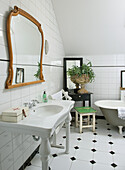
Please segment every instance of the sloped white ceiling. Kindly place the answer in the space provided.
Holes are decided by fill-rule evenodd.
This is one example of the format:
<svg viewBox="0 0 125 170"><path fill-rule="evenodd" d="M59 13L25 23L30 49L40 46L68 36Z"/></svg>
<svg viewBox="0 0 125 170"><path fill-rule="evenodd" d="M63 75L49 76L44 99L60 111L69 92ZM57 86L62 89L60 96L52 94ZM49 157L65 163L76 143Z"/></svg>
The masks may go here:
<svg viewBox="0 0 125 170"><path fill-rule="evenodd" d="M52 0L54 9L57 19L57 20L64 44L65 52L66 55L80 55L103 54L118 54L125 53L125 0Z"/></svg>

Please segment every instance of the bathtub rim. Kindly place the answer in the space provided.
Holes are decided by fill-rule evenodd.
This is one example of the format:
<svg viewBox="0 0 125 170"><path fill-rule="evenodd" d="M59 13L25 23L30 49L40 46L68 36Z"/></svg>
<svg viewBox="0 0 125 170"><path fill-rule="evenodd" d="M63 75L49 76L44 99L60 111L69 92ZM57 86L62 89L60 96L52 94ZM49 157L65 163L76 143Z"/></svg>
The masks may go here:
<svg viewBox="0 0 125 170"><path fill-rule="evenodd" d="M109 106L109 104L107 105L105 104L104 106L104 102L109 102L107 103L112 102L114 102L112 101L119 103L124 103L125 105L125 102L121 100L99 100L94 103L94 104L100 108L111 109L116 109L116 110L120 107L125 107L125 106Z"/></svg>

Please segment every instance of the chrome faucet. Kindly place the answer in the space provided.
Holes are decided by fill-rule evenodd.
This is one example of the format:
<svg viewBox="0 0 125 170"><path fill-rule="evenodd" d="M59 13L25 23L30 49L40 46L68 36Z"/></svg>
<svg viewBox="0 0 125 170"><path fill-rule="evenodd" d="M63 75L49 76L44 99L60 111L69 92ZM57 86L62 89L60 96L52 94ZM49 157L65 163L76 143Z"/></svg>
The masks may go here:
<svg viewBox="0 0 125 170"><path fill-rule="evenodd" d="M27 103L24 103L24 106L29 108L30 110L33 106L33 103L31 102Z"/></svg>
<svg viewBox="0 0 125 170"><path fill-rule="evenodd" d="M34 107L35 106L36 106L37 103L38 105L39 101L35 99L36 100L31 100Z"/></svg>
<svg viewBox="0 0 125 170"><path fill-rule="evenodd" d="M38 105L39 101L37 100L30 100L32 101L28 103L24 103L25 108L26 107L30 107L28 108L30 109L35 106L36 106L36 102Z"/></svg>

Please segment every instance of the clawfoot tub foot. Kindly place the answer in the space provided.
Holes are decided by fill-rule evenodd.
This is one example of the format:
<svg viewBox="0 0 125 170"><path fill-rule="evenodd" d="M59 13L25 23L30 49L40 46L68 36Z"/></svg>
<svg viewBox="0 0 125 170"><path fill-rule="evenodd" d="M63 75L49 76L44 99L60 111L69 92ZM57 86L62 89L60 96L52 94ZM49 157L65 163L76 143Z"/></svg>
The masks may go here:
<svg viewBox="0 0 125 170"><path fill-rule="evenodd" d="M122 130L123 126L118 126L119 130L119 134L122 134Z"/></svg>

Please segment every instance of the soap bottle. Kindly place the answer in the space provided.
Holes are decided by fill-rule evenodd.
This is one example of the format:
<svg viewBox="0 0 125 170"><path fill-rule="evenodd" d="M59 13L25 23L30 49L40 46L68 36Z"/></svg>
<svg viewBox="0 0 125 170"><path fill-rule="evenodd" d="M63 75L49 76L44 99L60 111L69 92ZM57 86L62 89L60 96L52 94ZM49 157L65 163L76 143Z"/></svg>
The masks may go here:
<svg viewBox="0 0 125 170"><path fill-rule="evenodd" d="M43 101L45 104L48 100L47 99L46 91L44 91L43 96Z"/></svg>

